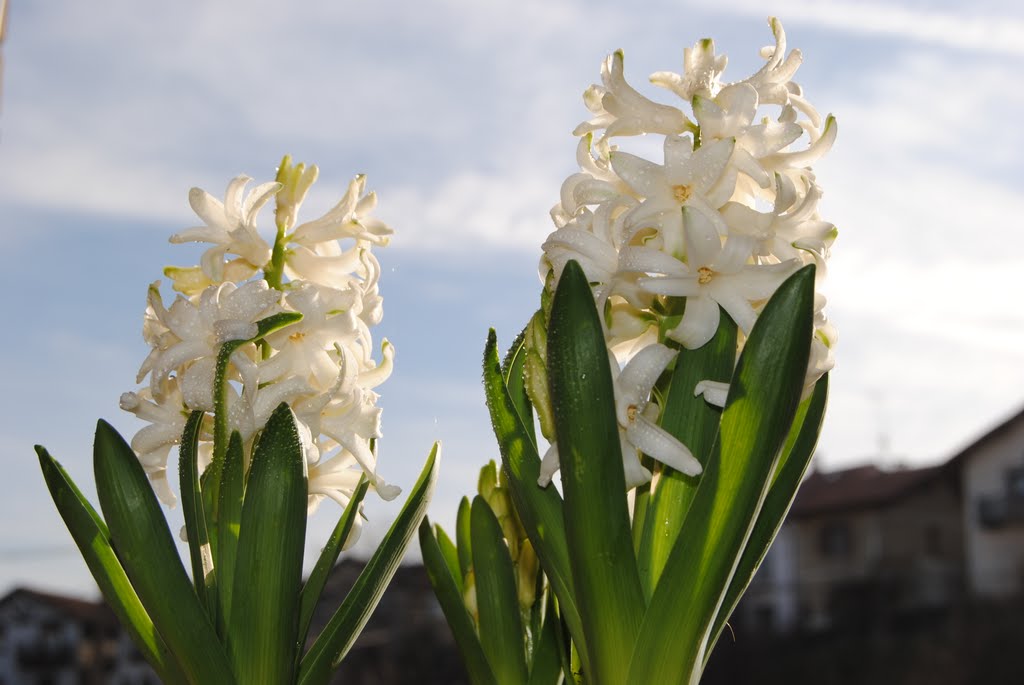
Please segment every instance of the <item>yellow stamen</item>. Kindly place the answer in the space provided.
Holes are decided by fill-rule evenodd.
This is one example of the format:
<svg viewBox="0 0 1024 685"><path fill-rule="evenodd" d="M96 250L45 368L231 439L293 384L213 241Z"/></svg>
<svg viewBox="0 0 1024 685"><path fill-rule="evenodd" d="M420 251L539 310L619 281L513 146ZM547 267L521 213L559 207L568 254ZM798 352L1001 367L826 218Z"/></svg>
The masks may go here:
<svg viewBox="0 0 1024 685"><path fill-rule="evenodd" d="M704 285L708 283L713 278L714 272L710 268L706 267L700 267L698 270L698 284Z"/></svg>
<svg viewBox="0 0 1024 685"><path fill-rule="evenodd" d="M677 202L684 203L688 201L692 194L692 186L681 184L672 186L672 193Z"/></svg>

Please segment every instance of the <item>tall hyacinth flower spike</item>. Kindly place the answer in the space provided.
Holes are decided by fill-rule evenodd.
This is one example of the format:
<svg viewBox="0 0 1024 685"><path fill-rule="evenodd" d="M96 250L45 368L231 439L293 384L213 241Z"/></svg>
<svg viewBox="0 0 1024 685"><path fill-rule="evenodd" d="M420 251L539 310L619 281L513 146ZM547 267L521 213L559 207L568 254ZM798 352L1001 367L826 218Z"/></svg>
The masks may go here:
<svg viewBox="0 0 1024 685"><path fill-rule="evenodd" d="M335 207L319 218L298 224L299 209L318 174L317 166L296 165L285 156L274 180L251 187L248 175L231 179L222 201L195 187L188 200L202 224L171 236L171 243L205 243L199 265L164 269L176 296L166 304L158 280L148 287L142 334L150 349L135 378L142 388L122 394L119 405L146 423L128 443L104 420L97 424L93 467L103 517L86 501L63 468L41 446L36 449L53 499L107 600L157 674L167 683L326 683L370 615L424 513L437 475L437 444L398 517L357 582L322 634L304 651L313 610L339 553L359 535L363 499L370 490L389 501L401 492L378 473L376 445L382 434L377 388L391 373L395 349L384 339L377 358L371 329L381 321L380 267L372 248L386 247L393 230L371 214L378 200L357 175ZM302 581L306 519L326 499L335 500L343 512L310 577ZM192 579L182 564L159 503L183 509ZM257 229L257 217L274 200L275 235L268 242ZM169 470L169 456L177 449L177 474Z"/></svg>
<svg viewBox="0 0 1024 685"><path fill-rule="evenodd" d="M501 360L493 330L485 350L483 382L502 461L500 486L515 513L505 517L501 498L483 495L459 518L454 541L441 530L421 524L423 556L474 683L698 683L717 639L782 523L810 460L823 419L835 334L824 314L825 298L818 292L837 229L818 213L822 191L810 166L830 149L837 135L836 120L819 114L793 79L803 59L799 50L789 51L782 24L770 18L774 44L760 51L765 63L757 72L737 82L725 82L726 59L707 38L684 51L682 72L655 72L650 81L667 92L666 102L651 100L627 82L622 51L611 54L601 67L601 80L583 93L590 117L576 128L578 171L565 180L551 215L556 229L543 241L541 307ZM483 550L524 549L492 519L516 521L541 567L529 608L515 603L519 565L516 555ZM652 138L661 154L648 160Z"/></svg>

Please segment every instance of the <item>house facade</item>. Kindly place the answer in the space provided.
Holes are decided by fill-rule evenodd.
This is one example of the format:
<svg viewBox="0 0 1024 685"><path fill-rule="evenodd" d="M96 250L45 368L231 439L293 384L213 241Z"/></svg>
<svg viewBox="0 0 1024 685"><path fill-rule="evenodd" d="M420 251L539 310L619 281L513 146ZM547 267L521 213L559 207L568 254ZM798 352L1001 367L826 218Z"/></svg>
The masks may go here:
<svg viewBox="0 0 1024 685"><path fill-rule="evenodd" d="M955 469L946 466L888 471L869 465L832 473L812 473L803 483L788 517L738 611L738 622L759 631L784 632L846 628L888 616L898 617L946 607L962 595L964 578L964 541L959 478Z"/></svg>
<svg viewBox="0 0 1024 685"><path fill-rule="evenodd" d="M945 462L928 468L885 470L869 465L831 473L812 472L804 481L786 521L736 613L734 623L781 634L798 630L814 631L945 608L962 601L1015 599L1024 596L1024 410L1019 411L976 439Z"/></svg>
<svg viewBox="0 0 1024 685"><path fill-rule="evenodd" d="M0 600L0 685L158 685L159 680L120 627L115 616L105 604L86 601L17 588Z"/></svg>
<svg viewBox="0 0 1024 685"><path fill-rule="evenodd" d="M1003 422L961 451L951 461L959 469L963 483L964 501L962 513L965 542L968 588L972 595L983 598L1003 598L1024 593L1024 410Z"/></svg>

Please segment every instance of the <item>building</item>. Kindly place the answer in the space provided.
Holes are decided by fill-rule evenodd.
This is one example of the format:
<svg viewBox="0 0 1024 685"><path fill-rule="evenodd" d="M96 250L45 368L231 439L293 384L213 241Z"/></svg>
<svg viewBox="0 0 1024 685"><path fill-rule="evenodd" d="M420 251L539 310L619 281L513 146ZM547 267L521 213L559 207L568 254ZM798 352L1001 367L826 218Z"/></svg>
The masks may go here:
<svg viewBox="0 0 1024 685"><path fill-rule="evenodd" d="M0 685L129 685L156 685L160 682L121 629L112 611L104 604L17 588L0 600Z"/></svg>
<svg viewBox="0 0 1024 685"><path fill-rule="evenodd" d="M382 683L402 683L459 685L468 682L451 633L422 565L401 565L398 569L365 627L333 676L330 682L351 685L378 685ZM323 630L336 610L340 607L365 566L365 562L344 557L331 572L312 618L307 648Z"/></svg>
<svg viewBox="0 0 1024 685"><path fill-rule="evenodd" d="M953 457L951 463L959 471L963 486L962 524L965 534L966 569L968 589L973 596L984 598L1003 598L1022 594L1024 590L1024 409L980 437Z"/></svg>
<svg viewBox="0 0 1024 685"><path fill-rule="evenodd" d="M784 526L744 598L739 620L754 629L781 632L838 629L948 607L963 595L964 541L959 472L949 464L927 468L886 471L874 466L864 466L831 473L812 473L803 483Z"/></svg>

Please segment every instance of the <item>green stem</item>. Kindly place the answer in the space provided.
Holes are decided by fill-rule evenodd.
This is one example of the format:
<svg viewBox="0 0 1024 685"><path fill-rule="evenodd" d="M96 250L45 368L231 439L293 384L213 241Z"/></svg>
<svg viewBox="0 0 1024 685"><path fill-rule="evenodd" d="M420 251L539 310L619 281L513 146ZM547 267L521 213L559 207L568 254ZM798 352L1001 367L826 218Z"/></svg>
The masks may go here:
<svg viewBox="0 0 1024 685"><path fill-rule="evenodd" d="M264 278L270 287L279 290L283 290L283 274L285 258L286 232L286 227L283 222L277 221L277 233L272 250L272 254L270 262L264 270Z"/></svg>

